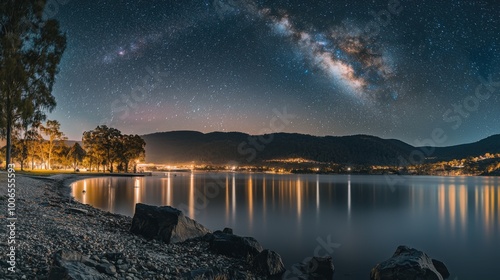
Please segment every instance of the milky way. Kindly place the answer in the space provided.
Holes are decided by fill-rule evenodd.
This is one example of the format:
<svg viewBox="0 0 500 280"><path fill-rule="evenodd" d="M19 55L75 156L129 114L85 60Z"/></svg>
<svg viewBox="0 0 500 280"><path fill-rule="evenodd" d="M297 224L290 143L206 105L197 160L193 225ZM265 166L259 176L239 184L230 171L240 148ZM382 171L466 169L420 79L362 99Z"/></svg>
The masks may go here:
<svg viewBox="0 0 500 280"><path fill-rule="evenodd" d="M60 6L55 16L68 36L68 45L54 89L58 105L51 118L59 119L69 138L79 138L82 132L105 122L127 133L147 133L172 130L225 131L240 131L254 134L268 127L277 110L285 109L296 117L282 131L324 135L370 134L383 137L400 139L415 145L416 140L428 138L435 127L445 130L449 140L444 145L473 141L499 132L500 110L498 94L493 91L488 100L480 100L476 110L461 115L454 111L470 99L483 81L500 81L499 1L402 1L392 0L358 1L301 1L297 0L259 1L242 0L160 1L97 0L93 1L70 1ZM460 117L461 124L458 128L448 121Z"/></svg>
<svg viewBox="0 0 500 280"><path fill-rule="evenodd" d="M276 34L289 40L299 51L301 57L317 69L323 72L325 76L331 80L333 85L352 95L364 104L371 104L371 101L382 99L386 101L388 96L395 100L398 94L393 90L390 78L394 75L393 71L392 60L389 53L381 49L369 28L362 29L352 24L345 24L329 27L327 32L317 32L313 26L306 30L299 29L294 25L292 17L283 9L277 15L269 8L258 8L252 1L231 1L215 0L218 10L224 14L233 15L237 12L244 11L255 17L268 23L270 27ZM390 18L389 12L385 11L388 15L385 19L385 26Z"/></svg>

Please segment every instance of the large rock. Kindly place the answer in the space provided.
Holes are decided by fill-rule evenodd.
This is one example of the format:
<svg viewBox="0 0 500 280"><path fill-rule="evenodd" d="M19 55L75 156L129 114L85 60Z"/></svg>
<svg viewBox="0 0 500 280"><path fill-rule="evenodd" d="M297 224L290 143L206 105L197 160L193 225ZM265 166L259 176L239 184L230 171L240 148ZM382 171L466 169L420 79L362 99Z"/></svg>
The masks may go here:
<svg viewBox="0 0 500 280"><path fill-rule="evenodd" d="M450 275L442 275L435 266L432 259L428 255L421 251L405 246L399 246L391 258L383 262L378 264L371 270L370 279L373 280L406 279L414 280L439 280L446 279ZM442 262L436 261L439 267L439 270L444 274L448 272L445 265Z"/></svg>
<svg viewBox="0 0 500 280"><path fill-rule="evenodd" d="M175 243L182 242L191 238L201 237L210 232L210 231L200 224L184 215L180 210L167 206L158 207L139 203L136 205L135 212L130 230L134 234L140 235L148 239L155 239L160 240L166 243Z"/></svg>
<svg viewBox="0 0 500 280"><path fill-rule="evenodd" d="M266 276L277 276L282 274L286 271L280 255L278 253L266 249L261 252L257 255L253 261L253 267L258 271Z"/></svg>
<svg viewBox="0 0 500 280"><path fill-rule="evenodd" d="M49 272L48 279L51 280L94 280L109 279L101 274L95 269L84 264L86 260L80 253L72 251L60 250L55 252L53 256L53 262Z"/></svg>
<svg viewBox="0 0 500 280"><path fill-rule="evenodd" d="M441 274L441 276L445 279L449 278L450 274L447 268L444 263L438 260L434 259L432 259L432 262L437 271Z"/></svg>
<svg viewBox="0 0 500 280"><path fill-rule="evenodd" d="M332 279L335 271L334 265L331 256L327 256L325 257L315 257L309 258L300 263L294 264L291 269L285 272L283 279L288 279L311 280L319 280Z"/></svg>
<svg viewBox="0 0 500 280"><path fill-rule="evenodd" d="M331 255L327 257L313 257L307 262L306 271L309 276L309 279L332 279L335 270Z"/></svg>
<svg viewBox="0 0 500 280"><path fill-rule="evenodd" d="M263 250L262 246L258 242L258 241L251 237L243 237L228 233L225 233L221 231L217 231L205 238L209 241L209 248L216 253L225 255L231 257L242 258L246 258L251 257L252 259L258 255Z"/></svg>

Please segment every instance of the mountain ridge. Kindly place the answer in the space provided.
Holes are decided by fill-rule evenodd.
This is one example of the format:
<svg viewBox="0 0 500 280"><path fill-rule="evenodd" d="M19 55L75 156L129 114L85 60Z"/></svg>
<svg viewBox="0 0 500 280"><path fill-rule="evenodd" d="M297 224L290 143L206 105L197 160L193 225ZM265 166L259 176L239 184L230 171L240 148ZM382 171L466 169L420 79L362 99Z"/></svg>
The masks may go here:
<svg viewBox="0 0 500 280"><path fill-rule="evenodd" d="M140 136L146 141L146 161L157 164L194 162L199 163L214 163L221 164L229 162L248 163L257 163L270 160L290 158L301 158L321 162L330 162L342 164L381 165L406 165L425 158L425 162L478 156L488 153L500 153L500 134L487 137L476 142L444 147L432 147L426 146L416 147L397 139L385 139L375 136L363 134L340 136L317 136L306 134L281 132L261 135L252 135L241 132L222 132L218 131L206 133L189 130L157 132Z"/></svg>

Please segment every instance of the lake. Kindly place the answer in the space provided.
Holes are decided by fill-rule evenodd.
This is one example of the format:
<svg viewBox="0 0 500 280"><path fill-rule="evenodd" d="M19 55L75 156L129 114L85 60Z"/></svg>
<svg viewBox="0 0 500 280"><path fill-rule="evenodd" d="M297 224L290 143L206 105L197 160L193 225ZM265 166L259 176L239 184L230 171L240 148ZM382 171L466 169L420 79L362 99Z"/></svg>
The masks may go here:
<svg viewBox="0 0 500 280"><path fill-rule="evenodd" d="M139 202L154 205L169 205L182 210L189 216L212 230L232 227L235 234L255 237L264 247L278 252L282 257L287 268L307 257L315 255L332 255L336 270L334 279L369 279L370 269L378 263L390 257L399 245L403 244L426 252L430 257L443 261L451 272L451 279L497 279L497 268L500 255L500 179L496 177L375 176L353 175L312 175L245 173L196 173L167 173L163 176L141 177L103 177L83 180L73 183L72 194L79 201L110 212L133 216L135 204Z"/></svg>

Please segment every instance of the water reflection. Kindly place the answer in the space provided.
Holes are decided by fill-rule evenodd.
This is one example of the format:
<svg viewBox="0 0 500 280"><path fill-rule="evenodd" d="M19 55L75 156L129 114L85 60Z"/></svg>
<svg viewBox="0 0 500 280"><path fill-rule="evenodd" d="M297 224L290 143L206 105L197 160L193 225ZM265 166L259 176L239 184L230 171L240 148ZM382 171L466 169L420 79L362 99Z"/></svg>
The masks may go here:
<svg viewBox="0 0 500 280"><path fill-rule="evenodd" d="M193 219L196 219L195 214L195 190L194 179L194 175L192 172L190 176L189 193L189 201L188 205L189 209L189 214L187 215Z"/></svg>
<svg viewBox="0 0 500 280"><path fill-rule="evenodd" d="M235 222L239 203L245 205L246 221L251 228L255 222L255 213L261 212L260 219L266 220L268 211L279 211L290 214L289 210L294 210L295 220L300 223L305 211L309 211L309 205L313 205L316 215L321 214L321 199L326 198L330 203L326 207L333 207L337 203L346 205L346 213L349 221L353 210L353 204L359 204L363 207L387 206L387 197L392 192L385 190L377 190L372 186L370 191L366 191L366 186L360 188L353 185L350 175L346 177L345 185L322 182L319 174L313 177L261 175L257 178L252 175L247 175L242 178L233 173L224 175L218 186L221 190L215 199L223 198L225 222ZM200 179L193 173L185 176L172 177L170 173L164 178L132 178L101 178L84 180L74 183L73 196L80 201L109 211L132 215L136 203L151 203L159 205L173 205L187 202L189 216L196 220L196 213L211 202L206 194L206 185L211 182L208 178ZM474 184L467 184L462 177L439 182L435 187L437 200L421 185L412 185L408 190L408 205L413 209L419 209L421 213L431 201L436 201L436 211L440 221L441 229L446 228L449 232L466 231L471 218L475 220L479 219L484 231L490 237L500 220L500 192L497 184L490 179ZM186 176L189 176L188 193L184 197L182 188ZM345 191L347 200L343 203L341 196L336 195ZM358 197L353 194L354 189L363 195ZM280 210L275 209L276 204L280 206ZM309 197L310 192L314 193L314 197ZM397 204L405 201L393 201ZM134 188L126 188L131 184ZM242 185L240 179L245 179ZM365 201L372 201L368 205ZM308 203L312 199L313 204Z"/></svg>
<svg viewBox="0 0 500 280"><path fill-rule="evenodd" d="M348 190L347 207L348 211L347 209L348 220L350 221L351 215L351 175L348 175Z"/></svg>
<svg viewBox="0 0 500 280"><path fill-rule="evenodd" d="M235 223L236 215L236 189L235 174L233 174L232 177L232 216L233 214L232 218L233 224Z"/></svg>
<svg viewBox="0 0 500 280"><path fill-rule="evenodd" d="M457 187L455 182L463 181L463 178L444 184L440 184L437 189L438 202L437 206L441 227L448 229L450 234L457 232L466 233L472 216L475 222L483 225L484 237L491 237L495 226L500 226L500 206L500 193L498 185L488 185L488 181L483 184L473 184L473 186L462 183ZM469 203L469 193L473 198L473 203ZM460 225L459 231L456 224Z"/></svg>
<svg viewBox="0 0 500 280"><path fill-rule="evenodd" d="M249 226L251 229L253 225L253 212L254 214L253 207L253 186L252 175L251 175L248 176L247 188L248 208L248 212Z"/></svg>
<svg viewBox="0 0 500 280"><path fill-rule="evenodd" d="M472 252L500 247L500 189L500 178L409 177L405 183L390 188L383 176L344 176L296 175L220 173L216 174L198 173L187 173L174 176L142 178L99 178L83 180L73 184L72 193L77 200L105 210L132 216L137 202L158 205L169 205L185 210L187 215L214 230L232 226L239 234L254 236L264 244L279 252L288 262L300 261L309 255L316 246L316 237L331 235L335 242L342 242L342 248L352 248L353 252L361 252L366 249L360 246L386 246L392 249L400 243L408 243L415 247L436 248L438 253L452 260L466 252L481 260L481 254ZM367 256L353 255L336 257L341 268L342 260L347 264L357 263ZM365 262L371 265L381 260L373 259ZM218 189L217 193L211 188L212 184ZM461 269L458 263L454 269ZM289 246L290 242L297 245Z"/></svg>

